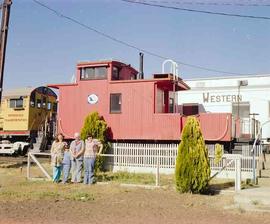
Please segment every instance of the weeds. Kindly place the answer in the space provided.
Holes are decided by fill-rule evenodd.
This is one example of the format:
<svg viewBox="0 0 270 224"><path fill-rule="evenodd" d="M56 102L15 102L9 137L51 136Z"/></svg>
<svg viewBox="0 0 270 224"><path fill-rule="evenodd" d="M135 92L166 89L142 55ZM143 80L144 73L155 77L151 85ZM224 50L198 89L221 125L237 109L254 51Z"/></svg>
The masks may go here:
<svg viewBox="0 0 270 224"><path fill-rule="evenodd" d="M68 195L65 196L65 199L76 201L84 201L82 202L90 201L94 201L94 195L90 194L86 192L78 192Z"/></svg>

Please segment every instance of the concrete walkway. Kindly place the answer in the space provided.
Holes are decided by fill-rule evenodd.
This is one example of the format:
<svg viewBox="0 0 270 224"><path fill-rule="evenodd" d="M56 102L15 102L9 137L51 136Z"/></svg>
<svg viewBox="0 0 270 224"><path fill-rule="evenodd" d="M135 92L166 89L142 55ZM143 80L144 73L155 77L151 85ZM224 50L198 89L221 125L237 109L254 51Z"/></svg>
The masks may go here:
<svg viewBox="0 0 270 224"><path fill-rule="evenodd" d="M270 212L270 187L256 187L258 188L246 189L241 191L234 196L234 201L237 207L238 207L245 210L253 211Z"/></svg>
<svg viewBox="0 0 270 224"><path fill-rule="evenodd" d="M266 160L264 164L265 169L261 170L261 177L258 178L258 186L250 189L245 189L241 191L234 196L234 200L236 204L236 206L245 210L259 211L264 212L270 212L270 156L268 153L266 156Z"/></svg>

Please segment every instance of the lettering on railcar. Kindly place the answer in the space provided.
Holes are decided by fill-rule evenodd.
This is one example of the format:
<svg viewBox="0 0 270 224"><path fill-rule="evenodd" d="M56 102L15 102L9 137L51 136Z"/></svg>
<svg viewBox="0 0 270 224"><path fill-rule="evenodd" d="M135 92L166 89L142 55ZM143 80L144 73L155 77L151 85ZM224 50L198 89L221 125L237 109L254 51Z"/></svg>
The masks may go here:
<svg viewBox="0 0 270 224"><path fill-rule="evenodd" d="M235 102L242 102L242 95L235 95L229 94L227 95L223 94L217 95L211 94L208 92L204 93L203 92L202 98L203 96L203 103L211 103L228 102L228 103Z"/></svg>

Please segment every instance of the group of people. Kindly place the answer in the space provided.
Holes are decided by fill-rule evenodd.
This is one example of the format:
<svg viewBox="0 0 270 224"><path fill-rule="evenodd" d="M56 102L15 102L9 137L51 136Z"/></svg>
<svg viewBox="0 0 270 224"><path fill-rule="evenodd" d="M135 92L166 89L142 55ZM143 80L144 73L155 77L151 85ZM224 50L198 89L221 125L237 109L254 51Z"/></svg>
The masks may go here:
<svg viewBox="0 0 270 224"><path fill-rule="evenodd" d="M84 166L84 175L83 184L94 184L94 171L96 156L100 154L103 148L103 144L98 140L94 139L92 135L88 135L85 141L80 139L80 134L75 132L74 137L75 139L71 142L70 146L65 142L63 134L59 133L52 144L51 149L51 161L53 168L53 180L55 183L59 183L62 175L62 183L67 183L69 179L70 171L71 173L71 183L80 183L82 178L82 171Z"/></svg>

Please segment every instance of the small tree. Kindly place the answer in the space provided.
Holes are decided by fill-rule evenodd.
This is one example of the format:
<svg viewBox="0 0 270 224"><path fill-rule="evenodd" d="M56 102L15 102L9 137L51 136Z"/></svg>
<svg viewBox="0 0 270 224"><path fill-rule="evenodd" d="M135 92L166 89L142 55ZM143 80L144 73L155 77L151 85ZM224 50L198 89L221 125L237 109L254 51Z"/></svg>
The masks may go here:
<svg viewBox="0 0 270 224"><path fill-rule="evenodd" d="M98 112L92 112L85 118L84 125L81 131L81 137L84 141L87 137L87 135L91 134L93 137L94 138L98 139L103 145L103 154L108 149L107 136L107 129L108 131L107 125L103 118L99 116ZM102 157L97 157L95 164L95 171L98 171L102 170L104 161L104 158Z"/></svg>
<svg viewBox="0 0 270 224"><path fill-rule="evenodd" d="M208 150L205 144L200 127L198 120L194 117L188 117L187 121L182 132L182 139L179 145L178 149L178 153L176 163L175 175L176 185L176 189L180 192L184 193L186 192L197 193L201 193L207 189L210 176L210 166L208 156Z"/></svg>
<svg viewBox="0 0 270 224"><path fill-rule="evenodd" d="M223 154L224 154L222 145L218 144L215 144L215 155L214 162L216 166L221 160L223 156Z"/></svg>

